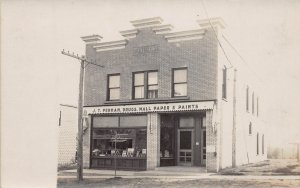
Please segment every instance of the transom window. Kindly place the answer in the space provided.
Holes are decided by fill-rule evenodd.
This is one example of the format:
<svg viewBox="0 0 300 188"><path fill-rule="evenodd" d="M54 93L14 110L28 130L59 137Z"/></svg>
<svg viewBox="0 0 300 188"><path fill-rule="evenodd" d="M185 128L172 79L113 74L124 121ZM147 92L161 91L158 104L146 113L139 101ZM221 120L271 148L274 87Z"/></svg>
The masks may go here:
<svg viewBox="0 0 300 188"><path fill-rule="evenodd" d="M158 97L158 72L156 71L149 71L147 72L141 72L133 73L133 86L134 84L133 91L133 99L156 98Z"/></svg>
<svg viewBox="0 0 300 188"><path fill-rule="evenodd" d="M188 96L187 95L187 68L181 68L179 69L173 69L173 86L172 97Z"/></svg>
<svg viewBox="0 0 300 188"><path fill-rule="evenodd" d="M112 75L108 75L108 98L106 99L111 100L119 100L120 98L120 74L116 74Z"/></svg>

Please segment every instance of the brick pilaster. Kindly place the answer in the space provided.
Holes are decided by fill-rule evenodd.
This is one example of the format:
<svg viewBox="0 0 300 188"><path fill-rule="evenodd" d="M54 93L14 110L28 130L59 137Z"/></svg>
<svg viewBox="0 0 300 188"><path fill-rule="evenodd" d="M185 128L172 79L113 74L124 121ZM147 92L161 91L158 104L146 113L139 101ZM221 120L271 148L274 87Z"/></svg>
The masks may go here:
<svg viewBox="0 0 300 188"><path fill-rule="evenodd" d="M155 169L156 167L160 166L160 115L157 113L148 113L147 116L147 170L151 169Z"/></svg>
<svg viewBox="0 0 300 188"><path fill-rule="evenodd" d="M215 123L213 119L213 110L207 110L206 113L206 145L207 143L206 150L206 166L207 172L216 172L219 170L218 159L218 136L217 126L215 126Z"/></svg>

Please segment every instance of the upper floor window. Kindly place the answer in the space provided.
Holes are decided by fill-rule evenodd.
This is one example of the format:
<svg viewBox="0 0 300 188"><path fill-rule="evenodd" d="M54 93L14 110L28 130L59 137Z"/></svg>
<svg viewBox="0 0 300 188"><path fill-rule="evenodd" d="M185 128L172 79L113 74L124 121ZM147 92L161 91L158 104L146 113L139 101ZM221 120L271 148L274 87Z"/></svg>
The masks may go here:
<svg viewBox="0 0 300 188"><path fill-rule="evenodd" d="M255 112L255 100L254 91L252 94L252 114L256 113Z"/></svg>
<svg viewBox="0 0 300 188"><path fill-rule="evenodd" d="M116 74L112 75L108 75L108 95L107 99L110 100L119 100L120 98L120 74Z"/></svg>
<svg viewBox="0 0 300 188"><path fill-rule="evenodd" d="M173 69L173 78L172 93L172 97L188 96L187 95L187 68L181 68L177 69Z"/></svg>
<svg viewBox="0 0 300 188"><path fill-rule="evenodd" d="M249 112L249 86L247 86L246 93L246 111Z"/></svg>
<svg viewBox="0 0 300 188"><path fill-rule="evenodd" d="M158 97L158 72L156 71L150 71L148 72L141 72L133 73L133 99L156 98Z"/></svg>
<svg viewBox="0 0 300 188"><path fill-rule="evenodd" d="M227 88L226 82L227 84L227 69L225 68L223 68L223 73L222 88L222 98L225 99L227 98L227 89L226 86Z"/></svg>

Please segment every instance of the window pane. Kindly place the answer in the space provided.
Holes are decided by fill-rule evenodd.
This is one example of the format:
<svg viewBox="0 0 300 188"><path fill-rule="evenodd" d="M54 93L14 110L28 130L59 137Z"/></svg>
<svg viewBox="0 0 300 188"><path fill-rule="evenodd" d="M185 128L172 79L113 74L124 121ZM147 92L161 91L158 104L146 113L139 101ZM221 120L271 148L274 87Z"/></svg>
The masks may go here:
<svg viewBox="0 0 300 188"><path fill-rule="evenodd" d="M180 149L192 149L191 141L191 137L192 137L191 131L180 131Z"/></svg>
<svg viewBox="0 0 300 188"><path fill-rule="evenodd" d="M187 82L187 71L186 69L183 69L179 70L174 70L174 83Z"/></svg>
<svg viewBox="0 0 300 188"><path fill-rule="evenodd" d="M136 86L140 85L144 85L144 73L135 73L134 76L134 85Z"/></svg>
<svg viewBox="0 0 300 188"><path fill-rule="evenodd" d="M158 90L148 90L148 97L149 99L153 98L157 98L158 96Z"/></svg>
<svg viewBox="0 0 300 188"><path fill-rule="evenodd" d="M150 85L149 87L148 85L148 90L158 90L158 85Z"/></svg>
<svg viewBox="0 0 300 188"><path fill-rule="evenodd" d="M120 75L112 75L114 76L109 76L109 88L118 87L120 87Z"/></svg>
<svg viewBox="0 0 300 188"><path fill-rule="evenodd" d="M190 127L194 127L194 118L192 117L180 117L179 121L179 125L181 128Z"/></svg>
<svg viewBox="0 0 300 188"><path fill-rule="evenodd" d="M139 98L144 98L144 86L139 86L141 87L135 87L135 95L134 95L136 99Z"/></svg>
<svg viewBox="0 0 300 188"><path fill-rule="evenodd" d="M157 72L149 72L148 75L148 84L150 85L157 84Z"/></svg>
<svg viewBox="0 0 300 188"><path fill-rule="evenodd" d="M174 96L187 96L187 84L175 84L174 87Z"/></svg>
<svg viewBox="0 0 300 188"><path fill-rule="evenodd" d="M109 94L110 98L108 99L112 100L115 100L120 99L120 89L118 88L114 89L110 89L110 93Z"/></svg>

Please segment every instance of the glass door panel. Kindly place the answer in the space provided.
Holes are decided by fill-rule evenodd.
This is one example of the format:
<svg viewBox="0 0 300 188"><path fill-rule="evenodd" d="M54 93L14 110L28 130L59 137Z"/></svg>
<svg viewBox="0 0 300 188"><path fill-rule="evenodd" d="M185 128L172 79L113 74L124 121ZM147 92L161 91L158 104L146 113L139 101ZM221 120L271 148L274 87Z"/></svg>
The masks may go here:
<svg viewBox="0 0 300 188"><path fill-rule="evenodd" d="M192 160L192 130L179 129L178 132L178 143L179 141L178 150L178 164L181 165L187 166L191 166Z"/></svg>

